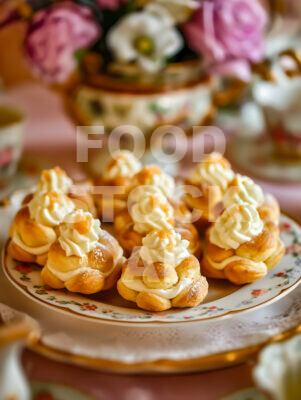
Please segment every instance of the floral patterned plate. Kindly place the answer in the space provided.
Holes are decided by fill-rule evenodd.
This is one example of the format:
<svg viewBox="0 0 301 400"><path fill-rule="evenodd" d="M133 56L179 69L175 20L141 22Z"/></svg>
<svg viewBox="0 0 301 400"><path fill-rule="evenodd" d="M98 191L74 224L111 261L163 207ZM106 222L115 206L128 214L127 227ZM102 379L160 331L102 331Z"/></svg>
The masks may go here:
<svg viewBox="0 0 301 400"><path fill-rule="evenodd" d="M68 292L64 290L53 290L44 286L40 274L40 268L34 265L15 262L7 253L7 243L3 251L3 268L8 279L23 293L40 303L62 312L67 312L82 318L92 318L102 322L115 323L180 323L188 321L196 321L227 317L269 304L285 295L301 282L301 227L289 217L282 215L280 227L282 239L286 246L286 254L278 265L263 278L253 283L239 287L226 282L215 280L209 280L210 289L208 297L204 303L196 307L188 309L174 309L159 313L143 311L137 308L131 303L121 299L116 290L101 293L91 296L85 296Z"/></svg>

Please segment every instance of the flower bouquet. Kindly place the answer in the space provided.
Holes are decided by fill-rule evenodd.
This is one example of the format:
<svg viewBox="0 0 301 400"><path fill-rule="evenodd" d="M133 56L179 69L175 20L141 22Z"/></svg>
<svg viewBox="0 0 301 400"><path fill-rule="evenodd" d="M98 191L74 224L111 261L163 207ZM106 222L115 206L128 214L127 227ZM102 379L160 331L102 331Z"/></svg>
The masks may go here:
<svg viewBox="0 0 301 400"><path fill-rule="evenodd" d="M212 112L211 93L215 75L228 75L247 82L251 75L251 64L260 62L264 55L264 36L268 18L267 13L258 0L72 0L10 0L10 4L15 1L15 8L11 7L6 23L21 17L28 19L28 28L24 44L25 53L35 75L48 83L63 85L68 109L81 125L102 125L109 131L122 123L138 126L146 133L163 124L180 124L186 130L197 124L202 124Z"/></svg>

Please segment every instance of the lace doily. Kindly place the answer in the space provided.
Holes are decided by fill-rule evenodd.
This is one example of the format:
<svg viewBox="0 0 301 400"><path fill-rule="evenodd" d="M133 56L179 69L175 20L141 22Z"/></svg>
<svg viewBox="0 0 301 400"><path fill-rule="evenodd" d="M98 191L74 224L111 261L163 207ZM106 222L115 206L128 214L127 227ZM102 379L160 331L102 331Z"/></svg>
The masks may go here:
<svg viewBox="0 0 301 400"><path fill-rule="evenodd" d="M301 321L301 287L284 298L265 308L220 321L216 320L211 321L189 322L179 325L136 326L111 325L92 321L84 322L78 318L49 309L34 302L17 291L6 279L1 272L0 284L5 290L0 292L0 300L18 309L28 313L40 323L42 330L42 342L49 347L66 352L93 358L97 358L130 363L144 362L165 359L179 360L203 357L222 352L243 348L265 342L270 338L294 327ZM0 307L0 313L6 320L15 318L18 313L6 310L3 315L2 307Z"/></svg>
<svg viewBox="0 0 301 400"><path fill-rule="evenodd" d="M87 338L87 329L83 326L79 326L75 329L69 326L63 332L55 329L45 333L42 341L49 346L58 349L94 358L100 358L131 363L150 361L161 359L171 359L175 360L197 358L223 352L242 348L261 343L276 335L292 328L301 320L301 290L280 303L268 307L264 310L246 314L244 317L234 317L224 321L193 323L188 323L178 327L174 325L170 326L145 327L117 327L101 325L93 328Z"/></svg>

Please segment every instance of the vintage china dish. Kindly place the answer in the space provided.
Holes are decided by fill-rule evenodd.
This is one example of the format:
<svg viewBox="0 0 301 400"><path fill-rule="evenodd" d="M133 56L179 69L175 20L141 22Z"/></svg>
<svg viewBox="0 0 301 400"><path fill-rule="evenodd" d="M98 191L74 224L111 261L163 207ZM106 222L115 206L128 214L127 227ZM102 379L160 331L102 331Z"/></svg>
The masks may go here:
<svg viewBox="0 0 301 400"><path fill-rule="evenodd" d="M256 354L266 344L287 338L301 331L301 300L299 287L283 298L276 297L277 301L268 301L265 307L249 308L250 312L239 312L231 314L232 318L214 318L199 320L188 324L186 319L181 323L160 323L159 317L166 318L167 313L157 314L158 321L129 322L99 318L89 318L85 313L95 301L81 297L83 315L62 309L63 305L56 307L42 301L44 294L37 297L25 293L18 283L14 285L0 268L0 301L35 318L40 324L42 332L41 341L33 346L34 350L49 357L69 363L100 370L131 373L166 373L200 371L219 368L243 362ZM298 246L300 227L284 216L281 225L283 237L287 246L294 245L289 249L295 252L291 259L299 263ZM12 198L9 206L0 208L2 227L0 234L0 242L4 245L12 218L24 194L20 190ZM298 271L298 266L294 264L292 272L288 263L273 272L278 274L277 278L269 278L281 285L280 292L284 289L286 293L297 285L297 276L295 284L286 290L287 280L292 283L290 273ZM219 286L216 281L215 297L230 294L229 286ZM24 275L25 280L19 280L25 286L29 271L18 268L19 279ZM263 291L254 292L256 299L268 294ZM288 272L289 278L284 274L281 268ZM148 315L140 310L139 315ZM169 312L176 316L177 312ZM131 309L134 314L138 311Z"/></svg>
<svg viewBox="0 0 301 400"><path fill-rule="evenodd" d="M265 346L269 343L286 339L301 331L301 326L298 322L301 318L301 312L300 287L293 291L288 295L276 302L246 314L242 313L225 320L216 319L207 321L201 321L190 324L159 325L134 323L130 325L103 323L94 319L88 319L84 322L73 314L63 314L26 296L10 283L1 270L0 272L0 285L3 290L0 294L0 301L29 314L40 323L42 334L40 342L32 347L34 351L56 360L104 371L141 374L146 373L178 373L209 370L242 363L254 356Z"/></svg>
<svg viewBox="0 0 301 400"><path fill-rule="evenodd" d="M73 314L82 319L86 320L92 318L96 320L113 324L120 323L133 324L182 323L192 321L208 320L227 317L261 307L279 299L298 285L301 281L301 229L299 225L287 216L281 215L281 237L286 247L286 254L278 265L263 278L251 284L240 286L235 286L226 282L212 280L208 281L210 286L209 294L205 302L196 307L178 310L174 309L160 313L144 311L136 308L132 304L121 299L116 289L90 296L85 296L68 292L64 290L53 290L44 286L40 273L40 268L32 264L24 264L15 261L7 254L7 241L3 251L3 268L7 277L16 288L27 296L31 297L34 301L61 312Z"/></svg>

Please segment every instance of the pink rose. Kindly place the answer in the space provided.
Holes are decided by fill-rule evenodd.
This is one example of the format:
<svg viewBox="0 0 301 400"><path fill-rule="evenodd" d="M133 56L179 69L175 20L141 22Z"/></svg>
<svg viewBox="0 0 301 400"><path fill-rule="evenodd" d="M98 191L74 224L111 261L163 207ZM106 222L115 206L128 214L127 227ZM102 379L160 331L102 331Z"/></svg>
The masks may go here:
<svg viewBox="0 0 301 400"><path fill-rule="evenodd" d="M235 75L242 79L247 80L250 75L250 69L249 62L260 62L264 55L264 33L267 22L267 13L257 0L205 0L200 3L200 7L191 20L183 26L183 31L191 48L202 55L207 66L211 68L213 72L221 73L227 75Z"/></svg>
<svg viewBox="0 0 301 400"><path fill-rule="evenodd" d="M74 52L82 48L90 46L100 35L101 31L92 13L89 8L78 5L69 1L56 4L37 13L29 27L25 42L26 54L35 74L39 77L50 83L58 82L59 83L64 82L76 67L76 62L74 56Z"/></svg>
<svg viewBox="0 0 301 400"><path fill-rule="evenodd" d="M251 296L257 297L265 294L269 291L266 289L255 289L257 290L253 290L251 294L253 295Z"/></svg>
<svg viewBox="0 0 301 400"><path fill-rule="evenodd" d="M115 9L117 8L128 1L129 0L96 0L100 7L102 8Z"/></svg>

